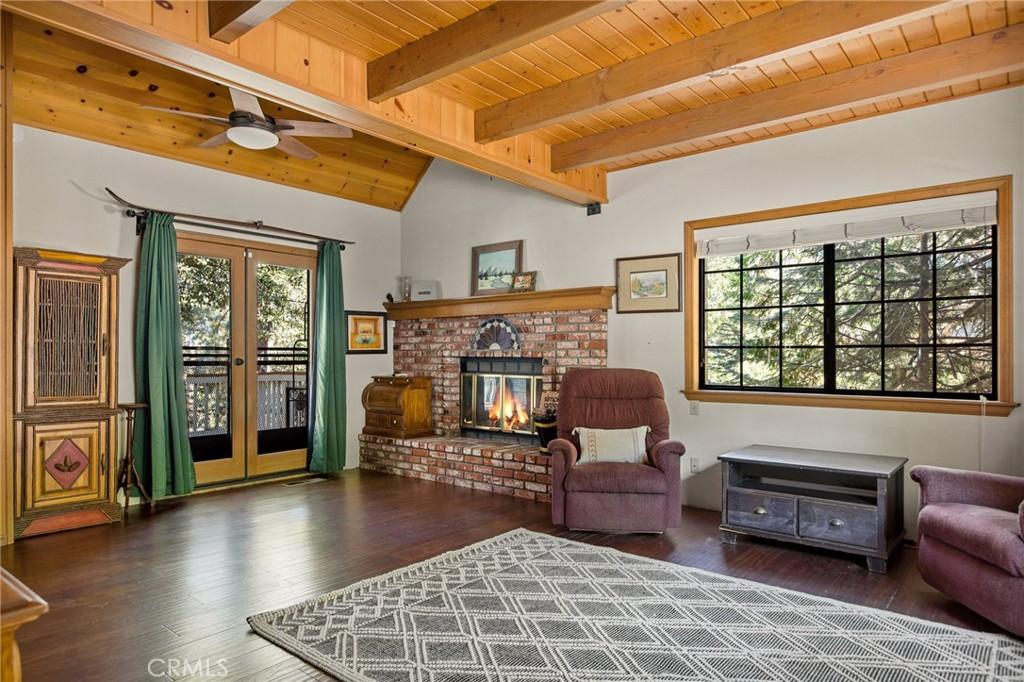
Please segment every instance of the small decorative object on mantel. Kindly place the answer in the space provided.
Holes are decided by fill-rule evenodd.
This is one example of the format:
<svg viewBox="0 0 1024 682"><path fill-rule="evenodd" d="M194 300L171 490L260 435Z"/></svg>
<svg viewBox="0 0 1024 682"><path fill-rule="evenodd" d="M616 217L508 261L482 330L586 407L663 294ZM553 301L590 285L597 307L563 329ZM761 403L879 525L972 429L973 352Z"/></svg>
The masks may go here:
<svg viewBox="0 0 1024 682"><path fill-rule="evenodd" d="M514 275L511 290L513 292L529 292L534 291L536 287L537 271L531 271L529 272L518 273Z"/></svg>
<svg viewBox="0 0 1024 682"><path fill-rule="evenodd" d="M434 300L438 299L440 286L438 280L413 280L412 285L411 301L415 301Z"/></svg>
<svg viewBox="0 0 1024 682"><path fill-rule="evenodd" d="M680 283L681 279L681 254L675 253L638 257L622 258L616 259L616 278L617 290L616 313L667 312L679 312L681 308Z"/></svg>
<svg viewBox="0 0 1024 682"><path fill-rule="evenodd" d="M412 281L411 277L405 276L398 277L399 283L399 295L401 301L411 301Z"/></svg>
<svg viewBox="0 0 1024 682"><path fill-rule="evenodd" d="M351 354L387 354L387 325L386 314L372 311L346 311L346 353Z"/></svg>
<svg viewBox="0 0 1024 682"><path fill-rule="evenodd" d="M519 334L516 328L506 320L502 318L490 318L482 323L478 329L473 346L476 350L520 350L520 341Z"/></svg>
<svg viewBox="0 0 1024 682"><path fill-rule="evenodd" d="M523 240L518 240L472 247L471 268L471 296L511 292L514 275L522 271L523 251Z"/></svg>

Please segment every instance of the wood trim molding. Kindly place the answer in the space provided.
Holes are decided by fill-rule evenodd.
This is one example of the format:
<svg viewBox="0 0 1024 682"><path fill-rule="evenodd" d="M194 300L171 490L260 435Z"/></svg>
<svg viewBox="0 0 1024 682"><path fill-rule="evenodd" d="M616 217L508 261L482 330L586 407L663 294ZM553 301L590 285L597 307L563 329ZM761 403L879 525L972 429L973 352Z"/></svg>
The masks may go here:
<svg viewBox="0 0 1024 682"><path fill-rule="evenodd" d="M710 74L738 68L750 68L870 31L876 31L936 13L952 2L935 0L895 0L888 2L852 1L826 3L818 2L799 3L740 22L598 70L479 110L475 114L475 133L477 142L487 142L558 123L565 119L590 113L707 81Z"/></svg>
<svg viewBox="0 0 1024 682"><path fill-rule="evenodd" d="M12 543L14 535L13 400L13 259L13 151L12 147L13 105L13 16L3 11L0 15L0 500L0 545Z"/></svg>
<svg viewBox="0 0 1024 682"><path fill-rule="evenodd" d="M997 373L996 400L987 402L984 413L990 416L1006 416L1019 404L1014 400L1013 313L1013 271L1012 176L994 177L758 211L686 222L684 226L684 393L688 399L710 402L788 405L964 414L982 414L981 401L889 396L846 396L831 394L785 393L732 390L720 391L699 389L699 378L699 273L696 240L700 230L736 224L764 221L986 191L997 192L998 246L995 287L997 294Z"/></svg>
<svg viewBox="0 0 1024 682"><path fill-rule="evenodd" d="M617 288L611 286L597 286L521 293L507 293L473 297L390 303L384 305L390 320L402 320L485 315L496 315L517 313L600 309L607 310L611 308L611 298Z"/></svg>
<svg viewBox="0 0 1024 682"><path fill-rule="evenodd" d="M1024 24L1006 28L888 58L775 88L556 144L551 149L551 169L557 172L626 159L639 153L666 150L685 143L696 143L776 124L930 89L954 85L964 81L1002 74L1024 68Z"/></svg>
<svg viewBox="0 0 1024 682"><path fill-rule="evenodd" d="M381 102L537 40L600 14L624 6L627 0L502 0L378 58L367 64L367 97L374 102Z"/></svg>
<svg viewBox="0 0 1024 682"><path fill-rule="evenodd" d="M366 100L365 61L319 42L332 58L320 60L309 57L313 38L273 18L227 47L218 41L175 33L116 10L135 2L114 6L58 0L4 0L4 9L71 33L135 54L193 75L239 89L303 112L433 156L580 204L607 202L606 173L599 166L566 173L553 173L547 163L552 147L533 134L525 134L508 143L483 145L473 141L472 110L455 101L423 88L379 104ZM205 30L206 12L200 12L199 32Z"/></svg>

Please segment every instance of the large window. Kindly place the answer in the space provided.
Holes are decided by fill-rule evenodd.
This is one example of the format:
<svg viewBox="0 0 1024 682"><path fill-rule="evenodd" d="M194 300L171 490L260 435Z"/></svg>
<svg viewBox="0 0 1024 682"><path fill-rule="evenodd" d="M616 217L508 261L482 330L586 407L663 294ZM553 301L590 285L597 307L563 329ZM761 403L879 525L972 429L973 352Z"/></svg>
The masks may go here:
<svg viewBox="0 0 1024 682"><path fill-rule="evenodd" d="M932 397L994 397L996 367L994 281L996 230L990 225L938 232L706 258L701 261L702 355L701 388L801 391L879 395L893 394Z"/></svg>
<svg viewBox="0 0 1024 682"><path fill-rule="evenodd" d="M1017 406L1013 383L1013 236L1010 175L689 221L684 225L685 361L685 395L692 401L795 405L1006 416Z"/></svg>

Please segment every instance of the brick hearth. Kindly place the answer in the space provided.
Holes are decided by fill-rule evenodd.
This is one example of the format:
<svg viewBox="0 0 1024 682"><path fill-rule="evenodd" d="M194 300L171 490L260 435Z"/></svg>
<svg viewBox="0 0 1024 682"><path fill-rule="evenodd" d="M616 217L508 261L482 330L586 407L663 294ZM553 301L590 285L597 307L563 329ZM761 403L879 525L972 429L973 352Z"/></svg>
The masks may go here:
<svg viewBox="0 0 1024 682"><path fill-rule="evenodd" d="M542 501L550 501L549 458L531 444L512 444L462 437L460 426L460 359L464 357L530 357L543 359L544 390L557 390L560 379L570 369L576 367L601 367L607 365L607 311L598 309L572 311L506 314L500 316L518 329L521 347L518 351L475 350L472 346L479 326L493 315L397 320L394 333L394 372L432 377L434 393L432 404L436 437L404 440L360 434L360 467L366 469Z"/></svg>
<svg viewBox="0 0 1024 682"><path fill-rule="evenodd" d="M366 469L545 502L550 501L550 466L549 457L540 453L538 447L519 444L507 444L468 438L439 437L403 440L360 434L360 467Z"/></svg>

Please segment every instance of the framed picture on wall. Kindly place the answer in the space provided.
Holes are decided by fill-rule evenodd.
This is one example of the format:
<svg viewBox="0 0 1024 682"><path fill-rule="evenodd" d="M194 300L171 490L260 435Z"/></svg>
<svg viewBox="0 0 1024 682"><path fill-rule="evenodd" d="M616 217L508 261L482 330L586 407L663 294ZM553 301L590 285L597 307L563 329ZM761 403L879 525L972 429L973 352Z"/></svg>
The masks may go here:
<svg viewBox="0 0 1024 682"><path fill-rule="evenodd" d="M617 286L616 309L618 313L666 312L679 312L681 308L680 283L681 279L681 253L646 256L616 259L616 282Z"/></svg>
<svg viewBox="0 0 1024 682"><path fill-rule="evenodd" d="M473 247L471 263L471 295L474 296L509 292L512 288L514 276L522 271L523 249L523 240L518 240Z"/></svg>
<svg viewBox="0 0 1024 682"><path fill-rule="evenodd" d="M346 311L345 315L346 323L346 353L351 354L387 354L387 324L386 313L370 311Z"/></svg>
<svg viewBox="0 0 1024 682"><path fill-rule="evenodd" d="M533 292L536 288L537 271L518 273L514 275L511 290L513 292Z"/></svg>

